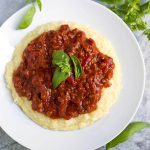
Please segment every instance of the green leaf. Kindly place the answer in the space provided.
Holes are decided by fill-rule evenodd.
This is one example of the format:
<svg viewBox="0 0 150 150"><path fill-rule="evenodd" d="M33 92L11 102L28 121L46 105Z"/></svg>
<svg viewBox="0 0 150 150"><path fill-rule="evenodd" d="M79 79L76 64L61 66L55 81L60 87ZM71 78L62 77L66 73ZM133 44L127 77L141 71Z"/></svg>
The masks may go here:
<svg viewBox="0 0 150 150"><path fill-rule="evenodd" d="M125 21L129 23L136 21L136 19L139 15L138 16L140 8L139 5L140 4L139 0L134 0L126 5L128 5L129 6L125 9L127 9L127 14L125 16Z"/></svg>
<svg viewBox="0 0 150 150"><path fill-rule="evenodd" d="M136 133L145 128L146 127L150 127L150 124L149 123L141 122L134 122L130 124L129 124L124 131L120 134L114 139L106 145L106 150L108 150L116 146L121 143L125 142L127 140Z"/></svg>
<svg viewBox="0 0 150 150"><path fill-rule="evenodd" d="M143 17L145 14L150 14L150 1L149 1L145 3L140 6L140 13Z"/></svg>
<svg viewBox="0 0 150 150"><path fill-rule="evenodd" d="M136 18L135 22L132 22L128 24L130 28L134 31L141 30L145 30L147 27L147 23L144 21L143 20L140 16L139 19L137 16L137 20Z"/></svg>
<svg viewBox="0 0 150 150"><path fill-rule="evenodd" d="M30 27L30 23L31 24L36 11L34 4L32 4L32 6L28 9L26 13L23 17L18 27L18 29L24 29L28 27L29 25Z"/></svg>
<svg viewBox="0 0 150 150"><path fill-rule="evenodd" d="M52 84L54 89L56 88L64 81L70 76L70 73L62 72L60 68L57 68L54 73L52 80Z"/></svg>
<svg viewBox="0 0 150 150"><path fill-rule="evenodd" d="M52 64L54 65L58 65L61 69L62 72L70 72L71 71L70 62L69 64L70 58L63 50L56 50L58 51L54 51L52 55Z"/></svg>
<svg viewBox="0 0 150 150"><path fill-rule="evenodd" d="M82 69L81 64L79 60L76 56L71 56L71 59L73 63L74 67L75 77L76 79L80 77L82 74Z"/></svg>
<svg viewBox="0 0 150 150"><path fill-rule="evenodd" d="M71 74L70 58L63 50L56 50L58 51L54 51L52 54L52 63L53 65L57 65L58 67L55 72L53 76L52 83L54 88L57 88L59 84L67 79Z"/></svg>
<svg viewBox="0 0 150 150"><path fill-rule="evenodd" d="M42 4L41 0L36 0L37 3L40 11L42 10Z"/></svg>
<svg viewBox="0 0 150 150"><path fill-rule="evenodd" d="M150 41L150 29L146 29L144 32L144 36L145 34Z"/></svg>
<svg viewBox="0 0 150 150"><path fill-rule="evenodd" d="M64 61L65 62L69 62L70 59L68 55L62 50L57 50L55 51L54 51L52 55L53 61L52 62L53 64L57 64L57 62L61 62Z"/></svg>
<svg viewBox="0 0 150 150"><path fill-rule="evenodd" d="M110 4L117 4L122 2L124 0L100 0L98 1L104 2Z"/></svg>

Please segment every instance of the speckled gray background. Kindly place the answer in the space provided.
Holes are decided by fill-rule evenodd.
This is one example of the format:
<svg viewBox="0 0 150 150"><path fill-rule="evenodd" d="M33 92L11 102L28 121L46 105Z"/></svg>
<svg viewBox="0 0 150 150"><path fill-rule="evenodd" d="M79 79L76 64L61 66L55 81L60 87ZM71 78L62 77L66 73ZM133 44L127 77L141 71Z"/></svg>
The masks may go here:
<svg viewBox="0 0 150 150"><path fill-rule="evenodd" d="M142 103L135 117L134 117L133 121L143 121L150 122L150 41L147 40L146 37L142 36L141 33L135 33L140 45L144 56L147 73L146 86ZM113 149L114 150L150 150L150 129L145 129L140 132L141 133L136 134L133 138L130 139L126 142ZM24 0L0 0L0 25L10 16L25 5ZM0 128L0 150L27 150L27 149L16 142L12 139ZM149 23L150 26L150 16L147 16L146 19ZM102 147L98 150L105 150L105 147Z"/></svg>

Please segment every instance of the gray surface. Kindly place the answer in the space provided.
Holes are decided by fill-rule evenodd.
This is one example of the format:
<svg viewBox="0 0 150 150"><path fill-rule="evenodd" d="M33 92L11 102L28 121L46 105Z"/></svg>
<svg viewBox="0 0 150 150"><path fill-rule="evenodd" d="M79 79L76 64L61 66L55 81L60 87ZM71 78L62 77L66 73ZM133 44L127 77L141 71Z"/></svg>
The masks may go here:
<svg viewBox="0 0 150 150"><path fill-rule="evenodd" d="M142 33L136 33L136 36L138 40L142 50L144 57L146 66L147 74L146 86L142 103L136 115L133 120L134 121L145 121L150 122L150 90L149 92L150 86L150 43L145 37L140 34ZM128 141L124 143L119 145L118 147L114 148L114 150L150 150L150 129L144 129L143 131L137 134L132 138L128 140ZM24 0L0 0L0 25L10 16L25 5ZM0 127L0 150L28 150L22 146L9 137ZM150 23L150 16L145 19L149 20L149 25ZM106 148L104 147L103 147L98 150L103 150Z"/></svg>

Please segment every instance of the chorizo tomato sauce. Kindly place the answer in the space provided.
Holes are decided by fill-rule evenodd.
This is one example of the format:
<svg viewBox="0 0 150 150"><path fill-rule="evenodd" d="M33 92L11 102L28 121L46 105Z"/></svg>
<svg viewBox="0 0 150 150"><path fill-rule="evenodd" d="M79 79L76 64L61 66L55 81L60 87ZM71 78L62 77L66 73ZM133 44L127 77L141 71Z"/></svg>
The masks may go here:
<svg viewBox="0 0 150 150"><path fill-rule="evenodd" d="M57 30L53 30L44 33L29 43L23 53L22 60L19 67L14 71L13 78L14 86L16 90L19 95L25 97L32 102L32 109L39 112L44 114L49 117L54 119L59 118L69 119L75 117L76 117L80 114L89 113L93 111L97 108L97 104L100 99L101 95L102 89L111 86L111 84L109 81L113 75L113 70L115 66L113 62L113 59L99 52L93 39L86 37L86 34L78 29L71 30L68 25L63 25ZM52 78L56 67L52 65L52 54L54 50L64 50L69 56L73 55L77 56L81 63L83 71L82 75L79 79L75 79L74 74L73 74L65 81L60 84L58 88L53 89L52 82Z"/></svg>

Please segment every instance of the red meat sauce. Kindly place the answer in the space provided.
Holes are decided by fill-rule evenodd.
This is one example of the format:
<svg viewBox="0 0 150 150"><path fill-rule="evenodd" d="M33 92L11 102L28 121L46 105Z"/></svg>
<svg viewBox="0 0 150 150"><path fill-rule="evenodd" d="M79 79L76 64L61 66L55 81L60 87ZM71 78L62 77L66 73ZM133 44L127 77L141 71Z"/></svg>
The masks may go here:
<svg viewBox="0 0 150 150"><path fill-rule="evenodd" d="M52 30L48 32L45 32L35 39L28 44L23 53L22 57L22 61L19 66L14 72L13 76L13 80L14 86L16 90L20 97L25 97L32 102L32 108L33 110L44 114L49 117L54 119L59 118L69 119L77 116L81 114L89 113L97 109L97 104L101 97L102 89L110 87L111 83L108 81L112 78L115 65L112 58L108 56L101 53L97 48L95 43L93 39L87 38L85 33L76 28L76 29L71 30L68 25L63 25L57 30ZM83 71L82 76L76 80L73 74L66 80L59 85L56 89L53 89L52 83L52 79L56 66L52 65L52 54L54 50L64 50L69 56L73 55L77 56L81 63Z"/></svg>

